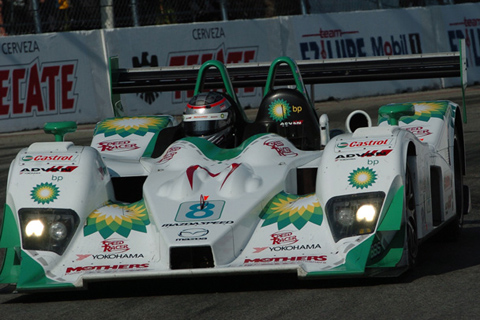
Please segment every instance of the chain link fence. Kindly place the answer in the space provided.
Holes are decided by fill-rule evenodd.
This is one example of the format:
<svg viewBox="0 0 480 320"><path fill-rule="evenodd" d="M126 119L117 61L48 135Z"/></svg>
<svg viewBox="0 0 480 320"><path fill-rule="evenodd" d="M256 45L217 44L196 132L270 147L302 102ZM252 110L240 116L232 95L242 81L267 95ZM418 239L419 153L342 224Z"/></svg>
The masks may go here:
<svg viewBox="0 0 480 320"><path fill-rule="evenodd" d="M456 0L106 0L105 0L0 0L0 36L97 29L106 28L115 28L208 21L220 21L244 19L266 18L285 15L293 15L336 12L360 10L387 9L418 6L453 4L480 1Z"/></svg>

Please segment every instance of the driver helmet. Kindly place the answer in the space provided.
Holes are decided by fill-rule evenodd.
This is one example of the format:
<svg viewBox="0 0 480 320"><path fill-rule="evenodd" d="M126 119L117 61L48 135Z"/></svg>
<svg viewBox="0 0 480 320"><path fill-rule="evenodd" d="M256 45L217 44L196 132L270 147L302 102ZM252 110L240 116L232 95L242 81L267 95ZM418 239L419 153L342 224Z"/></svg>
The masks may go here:
<svg viewBox="0 0 480 320"><path fill-rule="evenodd" d="M183 116L184 129L187 136L201 137L215 144L220 147L228 147L233 140L234 112L232 105L225 95L219 92L213 91L198 94L192 98L185 109Z"/></svg>

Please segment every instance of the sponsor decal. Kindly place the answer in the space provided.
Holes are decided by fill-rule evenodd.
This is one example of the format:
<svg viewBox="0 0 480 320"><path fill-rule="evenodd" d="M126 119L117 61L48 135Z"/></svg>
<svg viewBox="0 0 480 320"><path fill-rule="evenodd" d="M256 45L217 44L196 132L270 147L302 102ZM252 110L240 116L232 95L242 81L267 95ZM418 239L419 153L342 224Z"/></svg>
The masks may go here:
<svg viewBox="0 0 480 320"><path fill-rule="evenodd" d="M281 121L280 126L283 127L296 126L303 125L303 120L296 120L298 121L282 122Z"/></svg>
<svg viewBox="0 0 480 320"><path fill-rule="evenodd" d="M294 232L288 231L281 231L271 234L271 240L273 245L288 244L293 244L297 242L298 241L297 236L292 233Z"/></svg>
<svg viewBox="0 0 480 320"><path fill-rule="evenodd" d="M412 116L402 118L400 121L406 124L410 124L414 121L419 121L428 122L432 118L437 118L443 120L445 114L448 106L448 102L439 101L437 102L431 102L413 103L415 107L415 114ZM380 118L378 123L381 123L388 120L385 118Z"/></svg>
<svg viewBox="0 0 480 320"><path fill-rule="evenodd" d="M390 145L391 141L391 139L382 139L378 140L365 140L357 141L359 140L351 141L347 141L337 142L336 147L341 149L346 148L357 148L366 147L381 146L385 146Z"/></svg>
<svg viewBox="0 0 480 320"><path fill-rule="evenodd" d="M47 161L47 162L58 161L66 161L70 162L74 161L77 157L78 156L70 155L39 155L35 156L29 155L24 155L21 160L25 162L34 161L42 162Z"/></svg>
<svg viewBox="0 0 480 320"><path fill-rule="evenodd" d="M189 222L177 223L163 224L162 227L167 227L165 228L172 227L177 227L196 226L201 226L220 225L225 225L234 224L234 221L202 221L200 222Z"/></svg>
<svg viewBox="0 0 480 320"><path fill-rule="evenodd" d="M130 151L135 150L141 148L135 143L130 142L132 141L126 140L119 140L117 141L111 141L99 142L97 148L100 149L100 152L106 152L104 151L113 152L119 152Z"/></svg>
<svg viewBox="0 0 480 320"><path fill-rule="evenodd" d="M360 31L354 30L330 29L324 29L320 27L318 32L301 35L305 40L299 43L302 60L363 57L368 55L375 56L384 56L422 53L421 38L419 33L400 34L365 37L360 35Z"/></svg>
<svg viewBox="0 0 480 320"><path fill-rule="evenodd" d="M20 169L20 174L39 174L45 172L50 173L54 172L55 173L59 172L62 173L69 173L74 171L79 166L51 166L53 167L43 168L25 168L21 170Z"/></svg>
<svg viewBox="0 0 480 320"><path fill-rule="evenodd" d="M308 250L321 249L321 245L319 244L300 244L298 245L285 245L279 246L265 247L261 247L253 248L254 250L253 254L254 253L258 253L262 252L267 249L269 249L271 253L272 252L290 251L303 250Z"/></svg>
<svg viewBox="0 0 480 320"><path fill-rule="evenodd" d="M132 65L134 68L147 67L157 67L159 66L158 59L157 55L152 55L150 60L148 59L149 53L145 51L141 53L141 60L140 58L136 56L132 57ZM151 105L160 95L158 92L143 92L135 94L147 103Z"/></svg>
<svg viewBox="0 0 480 320"><path fill-rule="evenodd" d="M127 251L130 250L129 246L125 242L125 240L117 239L113 239L109 240L103 240L101 244L102 248L103 248L103 252L113 252L122 253Z"/></svg>
<svg viewBox="0 0 480 320"><path fill-rule="evenodd" d="M114 135L119 135L124 138L131 135L145 136L149 132L155 133L166 127L169 122L169 117L143 116L140 117L111 118L104 120L97 125L94 135L103 134L107 137Z"/></svg>
<svg viewBox="0 0 480 320"><path fill-rule="evenodd" d="M313 223L317 225L321 225L323 220L323 211L315 194L311 194L303 196L288 194L284 192L281 192L274 197L261 212L260 218L264 220L262 227L263 227L273 224L277 224L278 229L281 230L289 225L293 225L299 230L301 229L309 222Z"/></svg>
<svg viewBox="0 0 480 320"><path fill-rule="evenodd" d="M0 73L0 119L26 117L60 114L71 113L75 112L78 96L75 90L77 78L76 73L78 61L46 62L40 63L38 57L28 64L20 65L2 66ZM2 44L2 50L12 54L18 51L36 50L35 42L24 41L26 42L9 42Z"/></svg>
<svg viewBox="0 0 480 320"><path fill-rule="evenodd" d="M225 202L221 200L212 200L214 201L196 202L187 202L180 204L175 220L179 222L184 222L197 220L198 221L207 221L218 220L221 216Z"/></svg>
<svg viewBox="0 0 480 320"><path fill-rule="evenodd" d="M363 153L359 153L341 154L335 157L335 161L350 160L354 160L358 158L363 158L378 157L387 156L391 151L392 153L393 149L386 149L382 150L371 150Z"/></svg>
<svg viewBox="0 0 480 320"><path fill-rule="evenodd" d="M220 27L213 27L209 28L196 28L192 30L192 37L194 40L215 39L224 38L226 37L224 29Z"/></svg>
<svg viewBox="0 0 480 320"><path fill-rule="evenodd" d="M406 130L414 134L415 136L420 137L424 137L432 134L428 128L425 128L421 126L417 126L415 127L405 127Z"/></svg>
<svg viewBox="0 0 480 320"><path fill-rule="evenodd" d="M188 168L187 167L186 173L189 183L192 189L193 189L193 181L194 173L198 170L203 170L207 172L210 177L214 178L218 176L219 174L223 172L223 171L217 173L213 173L208 170L208 169L203 167L199 165L193 165ZM227 180L231 175L241 164L237 163L233 163L224 170L229 170L229 171L222 183L220 189L221 189Z"/></svg>
<svg viewBox="0 0 480 320"><path fill-rule="evenodd" d="M169 52L166 65L169 66L183 66L200 65L209 60L217 60L225 64L256 62L258 47L242 47L226 48L224 42L217 47L209 49L178 52L179 51ZM173 97L173 103L187 103L193 96L194 90L189 90L187 91L175 91ZM201 38L208 35L211 37L219 35L222 38L221 28L219 28L217 33L214 31L198 31L194 34L198 38L194 40L203 40L208 38ZM247 88L238 88L238 97L255 95L256 89L252 87ZM200 29L192 29L195 30L202 30Z"/></svg>
<svg viewBox="0 0 480 320"><path fill-rule="evenodd" d="M478 48L478 44L480 43L480 19L474 18L463 17L463 19L449 24L449 29L447 33L448 34L449 44L452 52L456 52L461 49L458 47L460 39L465 39L466 48L467 48L465 55L468 61L467 63L469 67L474 66L480 66L480 52Z"/></svg>
<svg viewBox="0 0 480 320"><path fill-rule="evenodd" d="M92 256L94 260L111 259L127 259L144 258L143 254L123 253L113 253L109 254L94 254L90 255Z"/></svg>
<svg viewBox="0 0 480 320"><path fill-rule="evenodd" d="M375 171L367 167L363 167L354 170L351 172L348 178L349 184L351 185L357 189L362 189L367 188L374 184L377 178L377 175Z"/></svg>
<svg viewBox="0 0 480 320"><path fill-rule="evenodd" d="M79 273L88 272L94 271L99 272L123 270L125 271L128 270L138 270L150 268L148 263L143 263L145 264L133 264L111 265L88 266L71 267L67 267L65 275L66 274L67 275Z"/></svg>
<svg viewBox="0 0 480 320"><path fill-rule="evenodd" d="M276 99L270 104L268 109L269 115L271 119L277 122L280 122L287 119L290 115L292 111L292 109L290 105L286 100L282 99Z"/></svg>
<svg viewBox="0 0 480 320"><path fill-rule="evenodd" d="M327 255L321 255L319 256L307 256L287 257L283 257L261 258L257 258L251 259L247 258L244 260L244 264L289 264L299 262L325 263L327 260Z"/></svg>
<svg viewBox="0 0 480 320"><path fill-rule="evenodd" d="M40 52L40 48L37 42L37 41L18 41L14 42L7 42L3 43L1 47L2 51L5 55L17 54L28 53Z"/></svg>
<svg viewBox="0 0 480 320"><path fill-rule="evenodd" d="M131 231L135 231L145 233L147 232L146 226L150 224L148 213L145 204L143 200L130 204L109 204L92 212L87 218L87 222L84 228L84 236L88 236L94 233L99 232L101 236L105 239L109 238L112 234L116 233L126 238L128 238Z"/></svg>
<svg viewBox="0 0 480 320"><path fill-rule="evenodd" d="M37 184L31 191L30 195L34 202L36 202L40 204L47 204L57 199L59 195L59 188L55 185L51 183L40 183L42 184Z"/></svg>
<svg viewBox="0 0 480 320"><path fill-rule="evenodd" d="M185 229L179 232L178 235L181 238L177 238L176 241L182 241L203 240L207 240L206 236L209 232L209 230L202 228L188 228L190 229Z"/></svg>
<svg viewBox="0 0 480 320"><path fill-rule="evenodd" d="M292 151L289 147L285 146L283 141L279 140L275 140L269 139L264 142L264 145L271 147L271 149L275 150L280 156L289 157L294 157L298 155L298 153Z"/></svg>
<svg viewBox="0 0 480 320"><path fill-rule="evenodd" d="M175 146L171 146L173 147L169 147L169 148L162 158L156 163L160 164L163 164L167 162L173 158L181 148L182 147Z"/></svg>

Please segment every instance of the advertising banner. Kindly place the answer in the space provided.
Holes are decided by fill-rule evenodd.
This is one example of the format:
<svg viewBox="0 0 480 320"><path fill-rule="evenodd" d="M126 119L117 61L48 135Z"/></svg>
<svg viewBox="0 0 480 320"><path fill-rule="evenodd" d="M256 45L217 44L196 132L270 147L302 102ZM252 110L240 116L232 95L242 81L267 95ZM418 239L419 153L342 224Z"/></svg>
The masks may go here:
<svg viewBox="0 0 480 320"><path fill-rule="evenodd" d="M438 36L437 40L439 52L459 51L458 43L460 39L465 39L466 49L466 54L468 69L468 83L472 84L480 82L480 5L471 3L462 5L452 6L440 6L432 7L432 28L437 29ZM445 84L449 85L454 81L449 79Z"/></svg>
<svg viewBox="0 0 480 320"><path fill-rule="evenodd" d="M287 50L285 54L297 60L328 59L370 57L430 53L437 52L436 31L431 25L431 16L428 8L416 8L409 10L382 10L325 14L289 17L281 20L285 30L289 30ZM400 81L369 82L345 84L319 85L315 87L315 99L320 100L330 98L345 98L411 91L427 88L437 88L441 86L439 79L430 80Z"/></svg>
<svg viewBox="0 0 480 320"><path fill-rule="evenodd" d="M79 123L92 123L111 114L108 84L106 80L108 77L104 47L100 30L80 33L58 33L0 38L0 132L8 132L39 128L49 121L75 121Z"/></svg>
<svg viewBox="0 0 480 320"><path fill-rule="evenodd" d="M120 67L125 68L151 66L176 66L199 65L206 61L214 59L227 64L232 63L270 61L282 54L282 37L279 23L277 19L237 21L189 24L110 30L105 33L108 56L118 55ZM122 101L126 114L150 114L159 113L182 114L187 103L193 95L193 91L163 92L122 95ZM243 107L258 106L262 93L262 88L239 88L236 93Z"/></svg>

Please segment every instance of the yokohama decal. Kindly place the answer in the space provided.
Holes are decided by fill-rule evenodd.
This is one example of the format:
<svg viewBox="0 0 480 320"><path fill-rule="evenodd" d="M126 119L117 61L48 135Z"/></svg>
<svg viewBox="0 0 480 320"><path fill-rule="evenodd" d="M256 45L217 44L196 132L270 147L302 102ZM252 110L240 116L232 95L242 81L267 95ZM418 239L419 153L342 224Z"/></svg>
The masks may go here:
<svg viewBox="0 0 480 320"><path fill-rule="evenodd" d="M0 118L21 117L26 117L36 115L46 115L75 112L77 100L77 95L74 91L77 79L76 80L77 61L68 61L44 63L39 63L38 58L27 65L19 65L0 68Z"/></svg>

